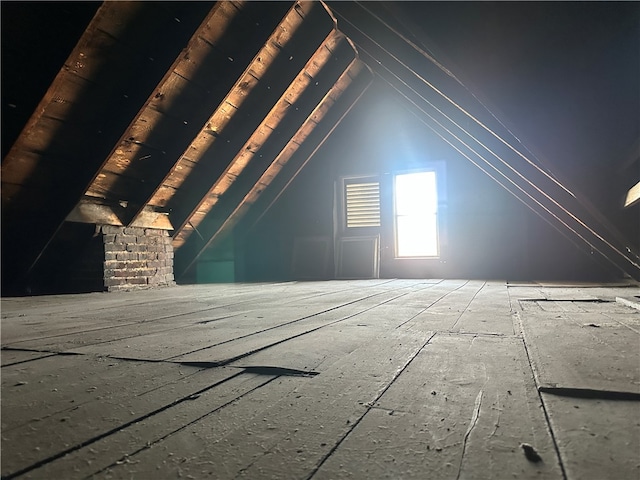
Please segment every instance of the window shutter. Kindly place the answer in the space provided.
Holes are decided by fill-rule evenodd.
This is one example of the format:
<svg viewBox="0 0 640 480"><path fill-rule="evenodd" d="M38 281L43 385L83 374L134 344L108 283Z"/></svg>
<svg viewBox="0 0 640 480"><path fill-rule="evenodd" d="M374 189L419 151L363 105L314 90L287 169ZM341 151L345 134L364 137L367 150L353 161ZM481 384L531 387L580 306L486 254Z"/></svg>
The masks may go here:
<svg viewBox="0 0 640 480"><path fill-rule="evenodd" d="M376 227L380 226L380 189L379 182L368 182L366 183L347 183L345 187L346 199L346 224L348 228L355 227Z"/></svg>

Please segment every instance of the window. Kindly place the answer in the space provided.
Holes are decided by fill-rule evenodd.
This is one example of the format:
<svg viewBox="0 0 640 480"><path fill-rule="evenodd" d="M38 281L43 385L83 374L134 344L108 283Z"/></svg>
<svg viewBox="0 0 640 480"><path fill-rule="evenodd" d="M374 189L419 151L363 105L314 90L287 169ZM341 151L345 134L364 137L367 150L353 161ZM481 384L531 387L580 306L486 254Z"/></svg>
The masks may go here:
<svg viewBox="0 0 640 480"><path fill-rule="evenodd" d="M436 175L435 171L423 171L423 172L395 175L394 180L395 227L396 257L436 257L439 253L438 243L437 212L438 203Z"/></svg>
<svg viewBox="0 0 640 480"><path fill-rule="evenodd" d="M361 182L351 181L345 184L346 225L348 228L375 227L380 227L380 187L379 182L375 181Z"/></svg>

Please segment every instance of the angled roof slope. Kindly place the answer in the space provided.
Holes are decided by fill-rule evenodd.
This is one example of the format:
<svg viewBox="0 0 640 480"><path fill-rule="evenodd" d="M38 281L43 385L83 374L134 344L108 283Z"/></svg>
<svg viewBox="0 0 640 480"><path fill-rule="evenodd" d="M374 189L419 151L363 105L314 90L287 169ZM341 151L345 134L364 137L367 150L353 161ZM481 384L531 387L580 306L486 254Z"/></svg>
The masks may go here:
<svg viewBox="0 0 640 480"><path fill-rule="evenodd" d="M385 18L383 9L374 2L327 2L337 18L339 27L357 46L361 59L394 91L402 98L415 117L462 156L478 167L525 205L577 245L603 257L624 274L640 280L640 259L634 239L629 238L587 197L566 178L560 175L552 164L536 157L490 109L446 67L399 28ZM634 159L638 161L637 146ZM638 58L629 60L637 63Z"/></svg>
<svg viewBox="0 0 640 480"><path fill-rule="evenodd" d="M101 5L2 163L2 197L3 249L3 278L19 279L29 275L65 221L153 227L172 231L177 279L186 274L206 249L220 241L245 217L255 222L277 199L370 84L374 74L396 92L420 122L573 241L600 254L624 273L640 279L639 259L633 244L605 216L533 154L448 70L398 28L385 20L372 5L353 2L106 2ZM260 197L260 209L252 208Z"/></svg>
<svg viewBox="0 0 640 480"><path fill-rule="evenodd" d="M171 229L176 253L176 274L184 273L211 242L223 237L290 162L301 164L370 82L371 75L321 2L235 2L183 4L142 2L107 2L103 3L2 164L3 223L6 228L5 252L20 246L21 255L3 266L13 275L25 275L32 270L65 220ZM332 124L311 135L323 121Z"/></svg>

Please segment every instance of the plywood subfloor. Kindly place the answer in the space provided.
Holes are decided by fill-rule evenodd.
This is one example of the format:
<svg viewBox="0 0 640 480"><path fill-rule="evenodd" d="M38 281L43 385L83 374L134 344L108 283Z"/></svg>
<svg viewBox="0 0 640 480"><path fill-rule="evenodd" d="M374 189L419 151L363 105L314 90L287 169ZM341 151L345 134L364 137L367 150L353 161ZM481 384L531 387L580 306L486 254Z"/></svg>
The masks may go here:
<svg viewBox="0 0 640 480"><path fill-rule="evenodd" d="M2 299L2 478L100 478L277 478L290 479L379 478L498 479L502 478L589 479L640 477L640 310L619 302L615 298L638 298L638 286L509 284L500 281L386 280L200 285L134 292Z"/></svg>

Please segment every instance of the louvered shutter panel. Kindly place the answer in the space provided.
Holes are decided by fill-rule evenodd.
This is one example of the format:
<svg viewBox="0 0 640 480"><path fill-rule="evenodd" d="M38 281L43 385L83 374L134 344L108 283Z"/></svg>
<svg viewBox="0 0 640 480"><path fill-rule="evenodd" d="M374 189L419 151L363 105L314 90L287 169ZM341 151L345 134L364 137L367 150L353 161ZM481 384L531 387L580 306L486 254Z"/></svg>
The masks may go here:
<svg viewBox="0 0 640 480"><path fill-rule="evenodd" d="M347 227L376 227L380 226L380 187L378 182L368 182L366 183L350 183L346 184L346 219Z"/></svg>

